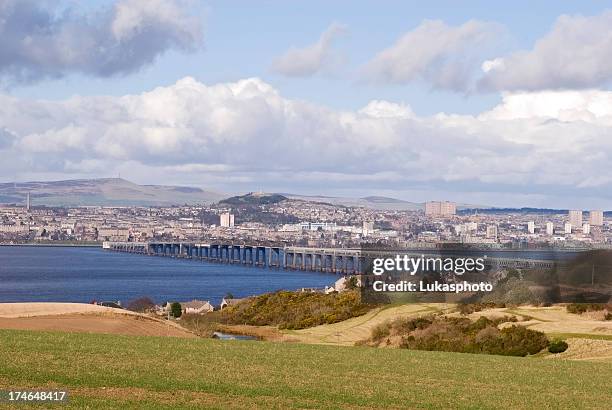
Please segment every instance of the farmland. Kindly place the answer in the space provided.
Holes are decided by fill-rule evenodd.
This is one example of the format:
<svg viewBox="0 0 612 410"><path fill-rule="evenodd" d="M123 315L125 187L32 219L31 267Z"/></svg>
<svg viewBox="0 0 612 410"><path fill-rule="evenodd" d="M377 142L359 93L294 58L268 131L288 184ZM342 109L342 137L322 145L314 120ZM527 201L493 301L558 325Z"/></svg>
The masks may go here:
<svg viewBox="0 0 612 410"><path fill-rule="evenodd" d="M377 407L448 408L608 408L612 407L612 395L608 383L612 376L612 368L606 363L512 357L389 349L243 341L219 341L215 340L10 330L0 330L0 388L67 388L70 392L70 407L136 408L217 407L247 408L260 407L283 408L370 408Z"/></svg>

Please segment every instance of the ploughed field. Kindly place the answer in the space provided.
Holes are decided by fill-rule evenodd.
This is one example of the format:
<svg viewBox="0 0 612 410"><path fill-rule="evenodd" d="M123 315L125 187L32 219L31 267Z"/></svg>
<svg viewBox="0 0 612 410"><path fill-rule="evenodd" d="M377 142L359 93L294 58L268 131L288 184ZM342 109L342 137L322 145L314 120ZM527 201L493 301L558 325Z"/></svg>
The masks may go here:
<svg viewBox="0 0 612 410"><path fill-rule="evenodd" d="M203 407L258 408L381 408L612 408L612 393L609 383L612 378L612 367L607 363L572 361L423 351L248 341L229 341L141 336L8 330L0 330L0 389L15 388L67 389L71 392L68 407L77 408L199 408Z"/></svg>

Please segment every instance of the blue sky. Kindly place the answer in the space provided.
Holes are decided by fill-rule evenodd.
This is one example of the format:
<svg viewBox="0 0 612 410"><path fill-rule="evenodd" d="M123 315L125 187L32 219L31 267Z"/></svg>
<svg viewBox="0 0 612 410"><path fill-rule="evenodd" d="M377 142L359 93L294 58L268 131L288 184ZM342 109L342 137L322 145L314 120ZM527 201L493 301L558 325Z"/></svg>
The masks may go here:
<svg viewBox="0 0 612 410"><path fill-rule="evenodd" d="M416 113L426 115L440 112L477 113L496 104L500 99L497 93L472 96L434 89L427 84L387 85L371 85L360 83L348 72L353 68L361 65L382 49L390 45L403 33L415 28L425 19L440 19L451 25L459 25L473 19L498 22L508 29L507 49L527 49L551 28L558 16L562 14L596 15L606 9L604 2L580 2L570 1L546 2L520 1L492 6L490 1L470 1L459 4L454 1L430 1L426 2L388 1L377 2L369 1L224 1L202 2L192 9L201 15L204 25L204 48L194 53L169 52L159 57L156 63L128 76L98 79L76 74L62 79L12 89L14 95L41 98L61 99L73 95L97 95L102 94L121 95L146 91L158 86L171 84L188 75L208 84L233 81L249 77L259 77L273 85L287 97L308 100L339 109L357 109L374 98L409 103ZM347 66L332 74L305 78L286 78L271 71L270 66L274 58L292 46L303 46L312 43L333 21L348 25L348 32L337 41L348 59ZM90 9L112 5L113 0L94 0L86 3Z"/></svg>
<svg viewBox="0 0 612 410"><path fill-rule="evenodd" d="M606 40L612 33L612 14L603 2L516 2L510 3L435 1L256 1L126 0L66 1L0 0L0 45L0 179L6 181L123 176L136 182L192 185L228 192L259 190L347 196L386 195L416 201L439 199L504 206L598 207L612 210L612 133L612 46Z"/></svg>

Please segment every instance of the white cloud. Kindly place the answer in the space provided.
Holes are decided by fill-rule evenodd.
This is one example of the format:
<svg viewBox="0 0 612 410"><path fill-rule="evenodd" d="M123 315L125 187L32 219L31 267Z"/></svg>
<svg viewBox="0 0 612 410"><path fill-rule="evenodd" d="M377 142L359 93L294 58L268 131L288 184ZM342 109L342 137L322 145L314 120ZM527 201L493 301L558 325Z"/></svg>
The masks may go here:
<svg viewBox="0 0 612 410"><path fill-rule="evenodd" d="M510 119L547 118L563 121L581 121L604 124L612 126L612 93L598 90L586 90L582 91L543 91L535 93L504 93L502 103L487 113L481 115L481 119L491 119L506 120Z"/></svg>
<svg viewBox="0 0 612 410"><path fill-rule="evenodd" d="M494 66L488 65L479 85L484 90L532 91L550 89L573 89L592 88L609 84L612 80L612 11L608 11L596 16L564 15L559 17L550 32L536 42L532 50L526 51L519 51L492 61L498 61Z"/></svg>
<svg viewBox="0 0 612 410"><path fill-rule="evenodd" d="M188 14L185 2L180 0L116 0L112 7L97 10L89 14L83 14L74 9L62 10L59 2L44 2L32 0L1 0L0 5L0 79L6 84L39 80L46 77L60 77L73 72L105 77L121 73L133 72L154 61L158 56L171 49L190 51L200 46L202 41L202 29L200 20Z"/></svg>
<svg viewBox="0 0 612 410"><path fill-rule="evenodd" d="M414 116L414 113L409 105L399 104L381 100L372 100L366 107L362 108L359 112L375 118L409 118Z"/></svg>
<svg viewBox="0 0 612 410"><path fill-rule="evenodd" d="M364 190L381 191L481 192L480 198L537 198L539 205L564 206L563 202L589 197L604 209L611 205L612 141L609 137L612 125L612 92L601 91L521 93L507 94L498 106L477 116L445 114L423 117L415 115L408 105L374 100L359 111L336 111L314 104L285 98L267 83L255 78L207 86L191 78L186 78L172 85L141 94L118 97L76 97L61 101L28 100L0 94L0 127L7 142L0 145L0 173L6 181L16 174L33 176L82 175L96 176L120 174L154 183L161 178L229 191L274 187L280 191Z"/></svg>
<svg viewBox="0 0 612 410"><path fill-rule="evenodd" d="M272 69L277 72L284 75L294 77L307 77L332 68L340 62L342 58L333 48L333 44L337 37L346 32L347 28L344 24L332 23L321 35L317 42L308 46L302 48L292 47L279 57L273 62Z"/></svg>
<svg viewBox="0 0 612 410"><path fill-rule="evenodd" d="M500 25L493 23L471 20L459 26L450 26L439 20L426 20L413 30L402 35L394 45L380 52L363 67L363 75L373 81L398 84L402 84L418 80L422 80L430 83L435 87L462 91L468 88L476 69L479 65L490 46L498 40L503 31Z"/></svg>

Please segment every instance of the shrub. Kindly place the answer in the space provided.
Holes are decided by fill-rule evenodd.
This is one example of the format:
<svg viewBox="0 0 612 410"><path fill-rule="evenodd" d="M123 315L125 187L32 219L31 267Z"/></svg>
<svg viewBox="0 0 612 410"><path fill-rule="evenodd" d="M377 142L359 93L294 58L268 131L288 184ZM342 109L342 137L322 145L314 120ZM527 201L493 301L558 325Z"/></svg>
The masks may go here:
<svg viewBox="0 0 612 410"><path fill-rule="evenodd" d="M389 336L390 334L390 326L387 326L389 325L384 323L379 325L378 325L372 329L372 332L371 339L376 341L380 341Z"/></svg>
<svg viewBox="0 0 612 410"><path fill-rule="evenodd" d="M400 319L382 324L373 329L371 337L366 343L378 345L389 336L400 336L401 340L400 347L418 350L428 350L522 356L538 353L549 345L549 341L543 333L515 325L500 330L497 326L502 323L515 322L515 317L506 316L492 320L481 316L476 322L466 318L460 318L437 316L427 316L410 319Z"/></svg>
<svg viewBox="0 0 612 410"><path fill-rule="evenodd" d="M267 325L275 325L282 329L301 329L326 324L331 324L365 314L374 306L362 304L359 291L351 290L346 292L327 294L319 293L282 291L256 296L231 306L216 314L211 315L220 323L229 324L240 324L260 326Z"/></svg>
<svg viewBox="0 0 612 410"><path fill-rule="evenodd" d="M132 300L128 303L127 308L128 310L138 312L144 312L152 310L155 306L153 300L147 297L143 297Z"/></svg>
<svg viewBox="0 0 612 410"><path fill-rule="evenodd" d="M177 302L173 302L170 306L170 312L173 317L178 318L182 315L182 308L181 304Z"/></svg>
<svg viewBox="0 0 612 410"><path fill-rule="evenodd" d="M563 352L568 349L568 345L565 341L557 339L550 342L548 349L549 352L554 354Z"/></svg>
<svg viewBox="0 0 612 410"><path fill-rule="evenodd" d="M591 312L604 310L606 307L606 305L601 303L571 303L566 306L567 312L575 314L581 314L587 312Z"/></svg>
<svg viewBox="0 0 612 410"><path fill-rule="evenodd" d="M604 316L604 320L608 321L612 320L612 313L610 312L609 312Z"/></svg>
<svg viewBox="0 0 612 410"><path fill-rule="evenodd" d="M458 306L459 313L463 315L468 315L475 312L479 312L485 309L500 308L506 308L506 303L485 302L483 303L460 303Z"/></svg>
<svg viewBox="0 0 612 410"><path fill-rule="evenodd" d="M358 288L358 280L356 276L350 276L346 281L346 288L349 289L349 290Z"/></svg>

